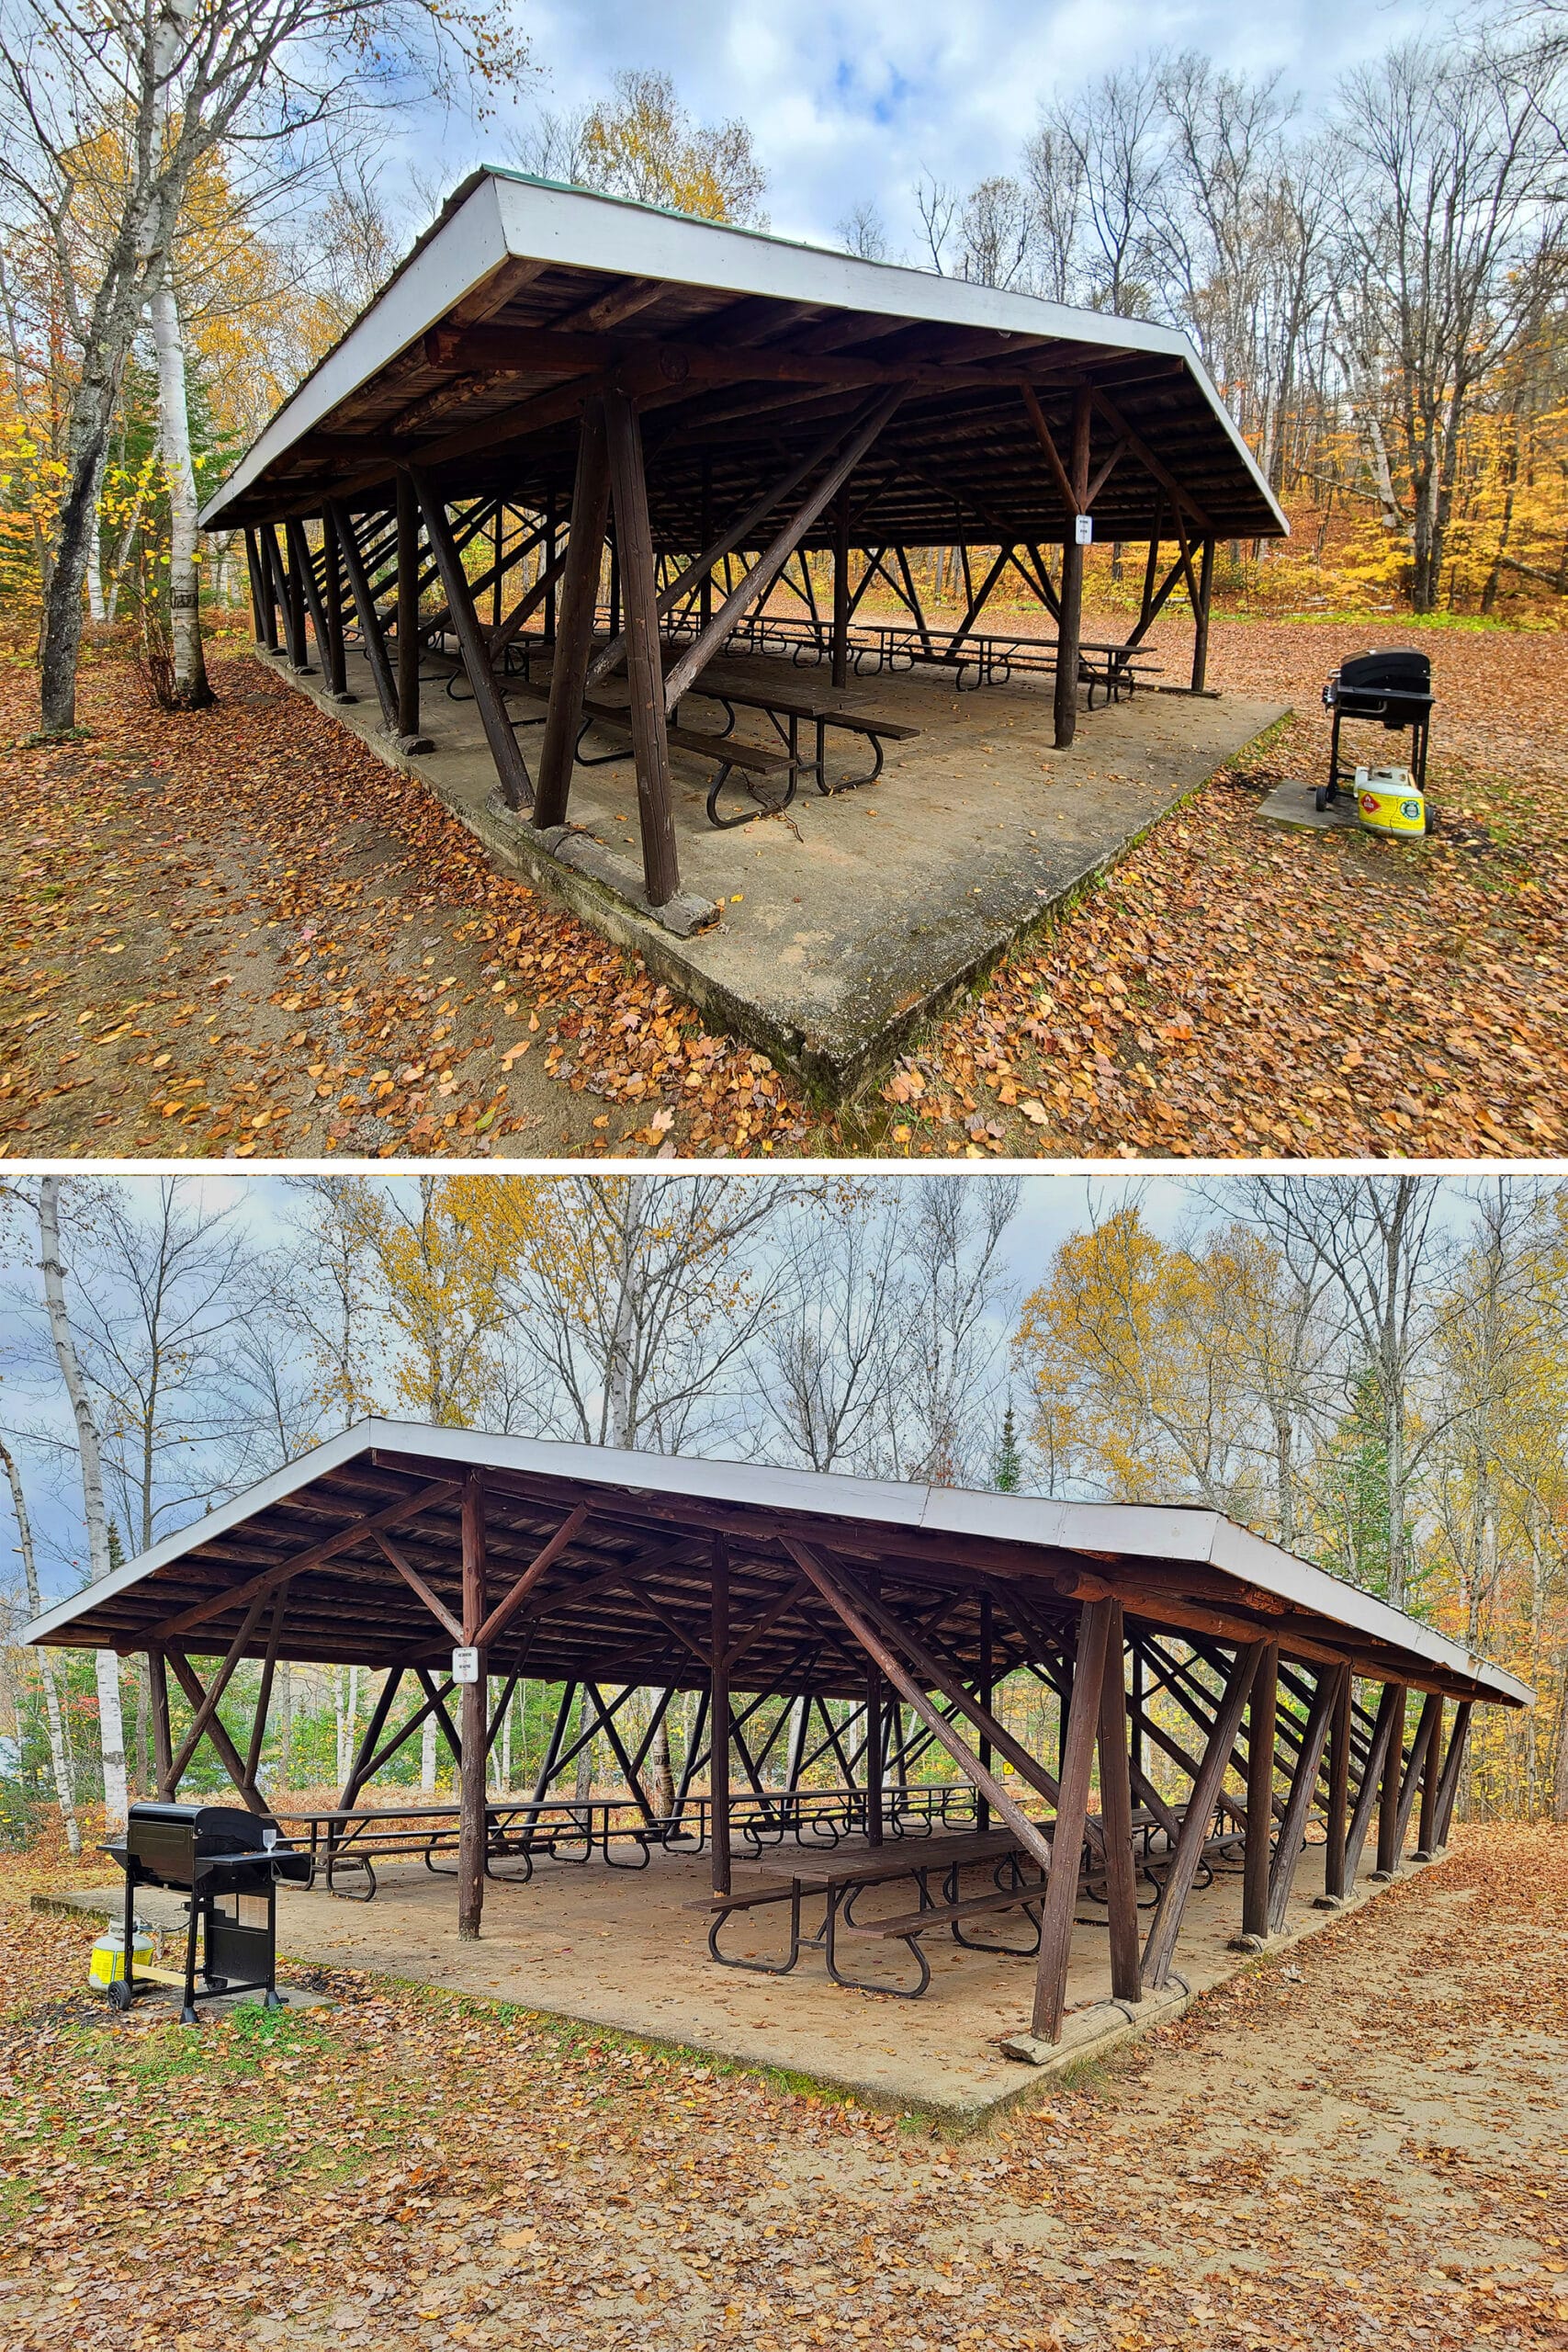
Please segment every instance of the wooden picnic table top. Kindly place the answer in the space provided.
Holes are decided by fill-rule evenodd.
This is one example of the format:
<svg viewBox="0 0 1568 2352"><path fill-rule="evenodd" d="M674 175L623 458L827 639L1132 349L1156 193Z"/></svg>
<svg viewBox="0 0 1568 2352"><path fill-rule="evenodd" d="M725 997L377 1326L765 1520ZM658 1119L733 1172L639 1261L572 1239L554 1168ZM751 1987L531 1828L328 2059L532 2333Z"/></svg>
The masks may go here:
<svg viewBox="0 0 1568 2352"><path fill-rule="evenodd" d="M954 1862L984 1862L1000 1860L1020 1849L1018 1838L1008 1829L991 1829L935 1838L895 1838L877 1847L863 1839L845 1840L828 1852L783 1856L777 1853L762 1862L735 1855L732 1866L737 1874L756 1880L814 1886L874 1883L878 1877L900 1877L919 1870L951 1867Z"/></svg>

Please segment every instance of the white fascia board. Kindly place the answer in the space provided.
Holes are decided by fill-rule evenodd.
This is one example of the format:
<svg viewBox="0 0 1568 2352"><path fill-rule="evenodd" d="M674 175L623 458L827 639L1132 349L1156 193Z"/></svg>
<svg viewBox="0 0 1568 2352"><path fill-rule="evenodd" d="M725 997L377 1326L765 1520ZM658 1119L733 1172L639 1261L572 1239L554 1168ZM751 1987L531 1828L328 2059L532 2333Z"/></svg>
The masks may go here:
<svg viewBox="0 0 1568 2352"><path fill-rule="evenodd" d="M670 1456L376 1419L344 1432L120 1569L46 1612L25 1630L22 1640L39 1641L186 1552L206 1543L352 1459L373 1452L462 1468L476 1465L611 1487L944 1533L966 1533L1032 1546L1052 1545L1088 1555L1112 1554L1125 1561L1190 1561L1207 1566L1468 1679L1512 1704L1534 1703L1529 1686L1442 1634L1208 1510L1060 1500L858 1478L695 1456Z"/></svg>
<svg viewBox="0 0 1568 2352"><path fill-rule="evenodd" d="M742 296L759 296L1008 334L1100 344L1176 357L1184 363L1284 536L1290 525L1190 340L1176 330L835 252L493 169L422 243L354 327L277 413L200 515L204 524L349 394L445 316L453 304L502 261L513 257L685 284Z"/></svg>

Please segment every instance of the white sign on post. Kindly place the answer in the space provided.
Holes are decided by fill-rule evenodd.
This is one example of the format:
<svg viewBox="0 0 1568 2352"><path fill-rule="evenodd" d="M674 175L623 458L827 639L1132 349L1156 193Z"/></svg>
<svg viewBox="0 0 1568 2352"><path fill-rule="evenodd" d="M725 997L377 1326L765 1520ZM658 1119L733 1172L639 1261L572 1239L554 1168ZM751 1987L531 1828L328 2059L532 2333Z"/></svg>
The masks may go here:
<svg viewBox="0 0 1568 2352"><path fill-rule="evenodd" d="M477 1684L479 1679L479 1653L476 1646L457 1646L452 1651L452 1680L456 1685Z"/></svg>
<svg viewBox="0 0 1568 2352"><path fill-rule="evenodd" d="M1092 544L1093 538L1093 526L1092 517L1085 513L1075 516L1075 542L1081 547Z"/></svg>

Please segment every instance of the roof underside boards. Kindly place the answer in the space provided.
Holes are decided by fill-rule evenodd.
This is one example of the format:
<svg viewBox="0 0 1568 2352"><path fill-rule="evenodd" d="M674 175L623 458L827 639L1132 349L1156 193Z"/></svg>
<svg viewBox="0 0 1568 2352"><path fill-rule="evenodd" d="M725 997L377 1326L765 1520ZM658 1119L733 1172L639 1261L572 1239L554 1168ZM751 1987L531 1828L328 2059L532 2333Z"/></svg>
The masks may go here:
<svg viewBox="0 0 1568 2352"><path fill-rule="evenodd" d="M741 511L893 383L906 393L853 481L852 537L855 546L1059 541L1068 516L1024 401L1031 386L1065 457L1077 384L1095 387L1089 475L1121 449L1092 505L1100 538L1147 538L1161 504L1165 537L1174 538L1172 487L1190 503L1183 527L1233 537L1282 536L1289 526L1186 337L1168 330L825 252L511 175L485 172L465 184L392 280L278 413L202 515L209 528L319 511L329 495L362 512L387 505L398 463L425 467L449 502L495 495L566 514L583 401L612 378L634 392L642 410L653 537L661 550L691 552L703 542L703 520ZM830 516L804 544L831 545Z"/></svg>
<svg viewBox="0 0 1568 2352"><path fill-rule="evenodd" d="M274 1633L284 1658L382 1668L445 1663L452 1638L379 1546L372 1519L455 1620L461 1616L460 1485L470 1466L483 1477L490 1606L496 1605L580 1505L588 1516L490 1647L491 1671L657 1687L694 1687L706 1679L714 1537L729 1543L732 1638L758 1627L734 1668L735 1687L863 1696L866 1664L827 1604L802 1579L784 1536L818 1547L857 1576L874 1568L886 1605L919 1616L965 1669L978 1672L981 1597L990 1594L998 1634L996 1673L1068 1646L1086 1578L1122 1596L1131 1625L1215 1643L1277 1636L1287 1657L1349 1660L1359 1674L1508 1704L1531 1703L1529 1688L1427 1627L1206 1510L1043 1501L679 1457L651 1456L407 1424L374 1421L344 1433L36 1622L24 1638L57 1646L172 1647L224 1654L254 1610L243 1656L263 1656Z"/></svg>

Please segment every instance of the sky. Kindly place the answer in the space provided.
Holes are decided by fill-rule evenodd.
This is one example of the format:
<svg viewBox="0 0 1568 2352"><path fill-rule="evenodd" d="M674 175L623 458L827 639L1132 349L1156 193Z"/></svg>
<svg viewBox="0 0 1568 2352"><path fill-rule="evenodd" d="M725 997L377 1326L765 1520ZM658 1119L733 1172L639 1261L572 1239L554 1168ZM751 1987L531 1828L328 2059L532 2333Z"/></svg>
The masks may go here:
<svg viewBox="0 0 1568 2352"><path fill-rule="evenodd" d="M519 0L538 77L481 130L454 121L438 153L423 138L408 151L421 187L453 186L476 163L514 161L513 132L543 105L567 113L595 99L619 68L668 70L688 108L702 119L744 119L770 176L766 208L777 232L834 243L838 223L859 203L874 203L889 228L894 250L914 252L919 226L909 192L924 170L966 187L990 174L1012 170L1044 101L1152 48L1196 49L1224 67L1259 74L1278 70L1310 100L1329 97L1338 75L1400 39L1450 22L1455 10L1423 0L1278 0L1269 8L1237 9L1212 0L828 0L808 9L774 0Z"/></svg>

